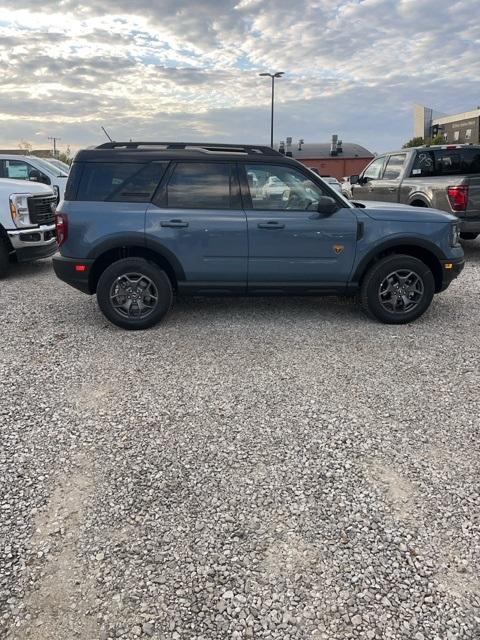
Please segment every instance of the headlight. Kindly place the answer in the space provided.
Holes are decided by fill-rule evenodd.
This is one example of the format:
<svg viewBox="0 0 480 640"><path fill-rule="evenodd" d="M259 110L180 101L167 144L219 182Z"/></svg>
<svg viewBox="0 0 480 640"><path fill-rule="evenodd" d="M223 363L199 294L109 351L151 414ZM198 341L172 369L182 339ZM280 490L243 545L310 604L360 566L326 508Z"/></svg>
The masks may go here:
<svg viewBox="0 0 480 640"><path fill-rule="evenodd" d="M456 222L452 224L451 231L451 245L452 247L456 247L460 245L460 231L459 224Z"/></svg>
<svg viewBox="0 0 480 640"><path fill-rule="evenodd" d="M30 194L12 194L9 199L10 203L10 210L12 219L16 227L27 227L31 226L29 215L28 202L28 198L31 197Z"/></svg>

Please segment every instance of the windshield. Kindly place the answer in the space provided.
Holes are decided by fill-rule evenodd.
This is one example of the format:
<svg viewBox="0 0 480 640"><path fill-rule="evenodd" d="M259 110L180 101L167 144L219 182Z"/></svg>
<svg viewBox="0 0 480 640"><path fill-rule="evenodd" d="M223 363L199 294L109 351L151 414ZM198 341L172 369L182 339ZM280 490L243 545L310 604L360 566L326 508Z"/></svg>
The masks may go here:
<svg viewBox="0 0 480 640"><path fill-rule="evenodd" d="M61 170L60 168L41 158L36 157L35 160L40 166L44 168L44 170L49 172L59 177L63 177L67 178L68 174Z"/></svg>

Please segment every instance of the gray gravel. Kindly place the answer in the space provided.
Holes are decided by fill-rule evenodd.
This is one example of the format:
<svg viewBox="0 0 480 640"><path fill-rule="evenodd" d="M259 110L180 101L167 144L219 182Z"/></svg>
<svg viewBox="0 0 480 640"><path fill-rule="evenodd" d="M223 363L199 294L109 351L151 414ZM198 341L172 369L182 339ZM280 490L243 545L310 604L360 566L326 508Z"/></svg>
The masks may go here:
<svg viewBox="0 0 480 640"><path fill-rule="evenodd" d="M269 638L274 639L329 639L479 640L480 636L479 358L480 344L480 241L466 245L468 264L464 273L419 322L406 327L387 327L367 321L356 307L333 299L180 300L162 326L144 333L126 333L106 323L94 301L56 280L49 261L19 267L0 285L1 359L0 427L0 637L24 640L86 640L141 637L160 640Z"/></svg>

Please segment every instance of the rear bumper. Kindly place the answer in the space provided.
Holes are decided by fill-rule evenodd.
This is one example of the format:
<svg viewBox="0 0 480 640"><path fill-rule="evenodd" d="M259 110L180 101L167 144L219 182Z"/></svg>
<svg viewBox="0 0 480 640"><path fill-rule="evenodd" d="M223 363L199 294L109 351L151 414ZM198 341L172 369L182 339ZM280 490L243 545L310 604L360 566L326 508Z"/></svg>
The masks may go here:
<svg viewBox="0 0 480 640"><path fill-rule="evenodd" d="M442 268L442 285L440 291L444 291L451 283L462 271L465 265L464 257L460 259L450 260L441 260Z"/></svg>
<svg viewBox="0 0 480 640"><path fill-rule="evenodd" d="M84 293L91 295L93 293L90 288L89 282L90 270L94 260L82 260L64 257L62 256L56 256L53 260L53 265L56 276L61 280ZM82 271L78 271L77 268L80 264L86 268Z"/></svg>
<svg viewBox="0 0 480 640"><path fill-rule="evenodd" d="M459 218L460 233L480 233L480 217L474 218Z"/></svg>

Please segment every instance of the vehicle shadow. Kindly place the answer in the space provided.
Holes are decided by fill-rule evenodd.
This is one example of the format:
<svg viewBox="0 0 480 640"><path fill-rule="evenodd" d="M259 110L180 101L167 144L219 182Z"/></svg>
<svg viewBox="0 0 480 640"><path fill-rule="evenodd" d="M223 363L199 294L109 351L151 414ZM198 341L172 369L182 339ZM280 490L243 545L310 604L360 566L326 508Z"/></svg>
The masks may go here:
<svg viewBox="0 0 480 640"><path fill-rule="evenodd" d="M462 246L465 254L465 258L467 262L480 263L480 239L477 239L473 241L462 241Z"/></svg>
<svg viewBox="0 0 480 640"><path fill-rule="evenodd" d="M10 264L5 279L9 281L21 280L33 277L37 277L51 273L52 277L54 277L53 266L51 258L45 258L47 259L38 260L33 262L15 263Z"/></svg>

